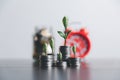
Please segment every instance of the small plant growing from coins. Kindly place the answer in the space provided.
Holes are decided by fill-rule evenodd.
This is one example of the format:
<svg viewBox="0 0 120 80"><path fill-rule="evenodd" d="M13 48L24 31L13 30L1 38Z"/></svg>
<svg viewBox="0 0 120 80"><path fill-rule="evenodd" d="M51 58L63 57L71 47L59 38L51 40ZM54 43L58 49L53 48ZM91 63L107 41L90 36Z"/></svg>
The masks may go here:
<svg viewBox="0 0 120 80"><path fill-rule="evenodd" d="M72 50L74 54L74 56L70 58L70 65L71 67L75 67L80 66L80 58L78 57L76 57L76 46L74 46L73 45Z"/></svg>
<svg viewBox="0 0 120 80"><path fill-rule="evenodd" d="M68 23L68 19L65 15L62 20L62 21L64 28L65 31L64 32L60 31L57 31L59 35L63 38L64 38L64 46L66 46L66 41L67 37L71 31L67 31Z"/></svg>
<svg viewBox="0 0 120 80"><path fill-rule="evenodd" d="M43 47L44 56L47 56L47 43L45 43L44 42Z"/></svg>
<svg viewBox="0 0 120 80"><path fill-rule="evenodd" d="M62 62L62 55L60 51L59 54L57 56L59 62Z"/></svg>
<svg viewBox="0 0 120 80"><path fill-rule="evenodd" d="M64 39L64 45L62 47L61 45L59 49L62 54L62 60L65 61L69 58L70 52L70 46L67 46L66 44L67 38L71 31L69 30L67 30L68 24L68 19L65 15L62 20L62 21L64 28L64 32L60 31L57 31L60 36Z"/></svg>
<svg viewBox="0 0 120 80"><path fill-rule="evenodd" d="M76 46L74 46L73 45L72 50L74 54L74 59L76 55Z"/></svg>
<svg viewBox="0 0 120 80"><path fill-rule="evenodd" d="M57 61L58 59L57 63L57 67L62 67L63 66L62 62L63 64L62 59L62 55L60 51L58 55L57 53Z"/></svg>
<svg viewBox="0 0 120 80"><path fill-rule="evenodd" d="M50 40L50 46L52 50L52 55L54 52L54 39L52 37Z"/></svg>

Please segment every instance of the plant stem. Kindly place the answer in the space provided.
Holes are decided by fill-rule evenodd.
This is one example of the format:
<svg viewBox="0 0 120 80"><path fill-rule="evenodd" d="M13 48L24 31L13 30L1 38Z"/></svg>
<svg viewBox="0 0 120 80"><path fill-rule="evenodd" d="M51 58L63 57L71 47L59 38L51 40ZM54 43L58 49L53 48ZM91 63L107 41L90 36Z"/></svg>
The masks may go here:
<svg viewBox="0 0 120 80"><path fill-rule="evenodd" d="M64 46L66 46L66 40L65 38Z"/></svg>
<svg viewBox="0 0 120 80"><path fill-rule="evenodd" d="M65 39L64 46L66 46L66 42L67 36L66 28L64 32L65 36Z"/></svg>

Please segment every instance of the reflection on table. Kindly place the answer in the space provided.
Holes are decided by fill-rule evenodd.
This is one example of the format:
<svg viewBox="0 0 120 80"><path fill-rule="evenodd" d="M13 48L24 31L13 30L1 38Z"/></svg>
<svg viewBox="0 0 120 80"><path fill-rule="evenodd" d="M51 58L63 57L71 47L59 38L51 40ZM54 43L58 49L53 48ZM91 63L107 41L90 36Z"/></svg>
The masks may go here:
<svg viewBox="0 0 120 80"><path fill-rule="evenodd" d="M120 80L120 75L119 77L120 71L120 60L88 60L81 62L81 63L80 67L75 68L67 67L60 68L56 67L42 68L40 66L38 62L34 62L30 60L0 60L0 80Z"/></svg>

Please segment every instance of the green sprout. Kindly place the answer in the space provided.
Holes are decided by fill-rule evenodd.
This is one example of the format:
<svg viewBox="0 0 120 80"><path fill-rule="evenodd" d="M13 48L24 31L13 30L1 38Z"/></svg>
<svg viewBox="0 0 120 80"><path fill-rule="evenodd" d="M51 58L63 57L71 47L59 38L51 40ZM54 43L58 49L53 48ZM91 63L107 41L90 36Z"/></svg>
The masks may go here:
<svg viewBox="0 0 120 80"><path fill-rule="evenodd" d="M62 21L65 28L66 29L67 29L68 23L68 18L65 16L64 16Z"/></svg>
<svg viewBox="0 0 120 80"><path fill-rule="evenodd" d="M74 58L75 57L76 51L76 47L74 46L73 45L72 50L74 54Z"/></svg>
<svg viewBox="0 0 120 80"><path fill-rule="evenodd" d="M61 61L62 61L62 55L61 51L58 55L58 60Z"/></svg>
<svg viewBox="0 0 120 80"><path fill-rule="evenodd" d="M50 46L52 50L52 53L54 53L54 39L52 37L50 40Z"/></svg>
<svg viewBox="0 0 120 80"><path fill-rule="evenodd" d="M47 54L47 43L44 43L43 46L43 50L46 56Z"/></svg>
<svg viewBox="0 0 120 80"><path fill-rule="evenodd" d="M57 31L59 35L63 38L64 38L64 46L66 46L66 41L67 37L71 31L67 31L68 23L68 18L65 16L64 15L62 22L64 26L65 31L64 32L60 31Z"/></svg>

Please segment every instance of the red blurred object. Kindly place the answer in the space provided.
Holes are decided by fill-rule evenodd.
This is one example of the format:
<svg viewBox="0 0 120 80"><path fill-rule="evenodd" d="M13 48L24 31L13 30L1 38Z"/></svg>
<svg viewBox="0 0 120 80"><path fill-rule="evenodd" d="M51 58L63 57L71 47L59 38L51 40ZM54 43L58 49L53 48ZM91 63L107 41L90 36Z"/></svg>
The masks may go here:
<svg viewBox="0 0 120 80"><path fill-rule="evenodd" d="M91 47L91 43L89 38L88 35L88 30L87 32L86 28L82 28L78 31L75 31L69 28L69 29L66 31L71 30L71 33L68 35L66 43L67 46L74 46L75 44L76 48L76 57L84 58L89 52ZM72 51L71 52L71 57L75 56L74 55Z"/></svg>

